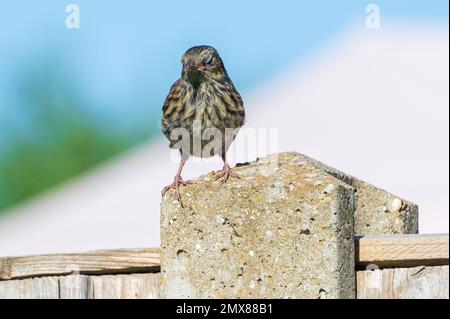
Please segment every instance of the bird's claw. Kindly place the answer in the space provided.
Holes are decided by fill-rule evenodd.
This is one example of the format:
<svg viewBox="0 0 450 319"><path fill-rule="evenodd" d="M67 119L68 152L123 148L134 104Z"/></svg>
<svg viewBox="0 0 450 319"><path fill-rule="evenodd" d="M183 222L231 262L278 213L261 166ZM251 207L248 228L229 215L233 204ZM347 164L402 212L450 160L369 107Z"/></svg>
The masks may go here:
<svg viewBox="0 0 450 319"><path fill-rule="evenodd" d="M180 185L186 186L192 184L193 184L193 182L188 180L186 181L183 180L181 176L177 175L176 177L175 175L174 181L169 185L165 187L164 186L163 192L162 190L163 195L170 189L172 188L175 189L176 193L177 199L180 203L183 208L183 205L181 199L180 189Z"/></svg>
<svg viewBox="0 0 450 319"><path fill-rule="evenodd" d="M227 182L229 178L230 177L234 177L240 179L240 176L232 171L229 165L227 164L225 164L222 170L214 174L216 175L214 179L214 180L218 180L222 178L221 184L223 184Z"/></svg>

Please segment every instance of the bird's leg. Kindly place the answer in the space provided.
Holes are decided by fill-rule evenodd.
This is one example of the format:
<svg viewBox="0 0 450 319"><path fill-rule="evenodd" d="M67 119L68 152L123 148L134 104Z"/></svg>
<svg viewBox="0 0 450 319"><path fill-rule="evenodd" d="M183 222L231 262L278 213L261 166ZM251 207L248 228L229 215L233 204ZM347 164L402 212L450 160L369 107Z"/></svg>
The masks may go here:
<svg viewBox="0 0 450 319"><path fill-rule="evenodd" d="M192 183L191 181L183 181L182 176L181 178L181 173L185 163L186 163L186 159L181 159L178 169L173 182L170 185L166 186L163 190L163 194L165 194L165 193L168 189L173 188L176 190L177 199L181 202L181 198L180 191L179 186L180 188L180 184L184 186L185 186Z"/></svg>
<svg viewBox="0 0 450 319"><path fill-rule="evenodd" d="M229 177L233 177L240 178L239 175L233 172L226 159L226 158L225 154L222 154L222 159L224 163L223 169L220 171L216 173L215 180L217 180L221 178L223 178L222 183L226 183L229 178Z"/></svg>

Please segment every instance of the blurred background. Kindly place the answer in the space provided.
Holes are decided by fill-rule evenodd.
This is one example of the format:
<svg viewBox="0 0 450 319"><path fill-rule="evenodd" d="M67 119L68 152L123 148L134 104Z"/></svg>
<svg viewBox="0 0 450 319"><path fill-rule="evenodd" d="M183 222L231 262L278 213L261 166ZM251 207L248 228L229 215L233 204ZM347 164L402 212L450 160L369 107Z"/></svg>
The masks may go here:
<svg viewBox="0 0 450 319"><path fill-rule="evenodd" d="M79 11L79 29L66 26L68 1L45 1L3 0L0 6L0 256L79 251L106 248L159 246L159 205L161 188L172 181L177 166L159 129L162 105L170 87L181 73L180 57L187 48L201 44L213 45L220 52L229 74L245 101L248 127L277 129L277 144L253 154L233 151L232 162L249 161L272 151L295 151L303 153L419 204L421 233L448 232L449 216L449 140L449 67L448 0L367 2L359 0L301 2L297 1L229 1L222 3L207 1L169 1L158 3L147 1L73 1ZM222 166L218 163L188 163L183 176L188 179ZM244 143L239 137L235 144Z"/></svg>

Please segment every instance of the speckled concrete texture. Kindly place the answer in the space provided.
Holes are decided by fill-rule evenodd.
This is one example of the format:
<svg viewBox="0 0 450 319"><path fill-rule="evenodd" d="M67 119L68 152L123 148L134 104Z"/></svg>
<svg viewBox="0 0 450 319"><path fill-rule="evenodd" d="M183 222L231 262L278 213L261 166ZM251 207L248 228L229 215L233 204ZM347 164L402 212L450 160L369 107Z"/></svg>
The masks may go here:
<svg viewBox="0 0 450 319"><path fill-rule="evenodd" d="M177 201L173 191L166 192L161 202L161 265L162 275L161 298L355 298L354 243L355 188L319 168L300 154L282 152L233 169L240 175L240 179L233 178L224 184L214 180L212 174L200 177L181 190L183 206Z"/></svg>
<svg viewBox="0 0 450 319"><path fill-rule="evenodd" d="M297 154L298 158L311 165L341 180L356 189L356 202L357 202L355 214L355 235L384 234L413 234L418 233L418 206L415 204L367 183L304 155Z"/></svg>

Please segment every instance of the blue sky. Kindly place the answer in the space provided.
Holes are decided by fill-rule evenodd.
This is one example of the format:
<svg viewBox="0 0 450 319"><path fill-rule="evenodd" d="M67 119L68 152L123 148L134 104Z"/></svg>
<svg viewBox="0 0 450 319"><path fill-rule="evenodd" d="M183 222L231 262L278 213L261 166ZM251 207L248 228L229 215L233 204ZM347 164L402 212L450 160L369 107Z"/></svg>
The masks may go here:
<svg viewBox="0 0 450 319"><path fill-rule="evenodd" d="M180 57L185 50L193 45L206 44L215 46L221 54L231 77L244 96L250 90L280 70L305 57L338 34L351 23L364 27L365 7L371 1L229 1L225 2L209 1L123 1L91 0L65 1L43 0L39 1L3 0L0 11L0 137L8 135L2 128L2 121L19 122L21 118L16 108L21 102L16 82L20 75L38 71L45 66L61 74L80 98L86 101L92 112L112 122L132 123L135 119L148 120L149 125L155 125L163 102L170 86L180 74ZM380 6L382 20L416 20L448 24L448 0L421 1L391 0L373 2ZM64 22L66 17L65 6L70 3L78 3L81 13L81 29L67 29Z"/></svg>

